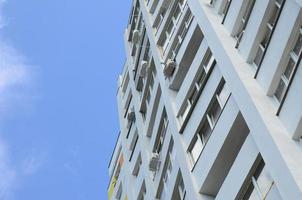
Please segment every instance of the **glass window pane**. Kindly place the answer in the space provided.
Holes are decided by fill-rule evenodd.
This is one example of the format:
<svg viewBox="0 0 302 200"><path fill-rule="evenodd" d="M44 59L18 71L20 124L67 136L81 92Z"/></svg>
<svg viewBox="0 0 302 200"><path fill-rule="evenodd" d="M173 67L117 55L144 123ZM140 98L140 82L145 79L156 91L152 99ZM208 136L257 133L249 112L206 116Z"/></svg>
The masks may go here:
<svg viewBox="0 0 302 200"><path fill-rule="evenodd" d="M201 141L195 134L194 139L195 141L193 145L192 149L190 153L191 153L192 160L194 164L195 164L202 150L203 146Z"/></svg>
<svg viewBox="0 0 302 200"><path fill-rule="evenodd" d="M266 167L264 167L264 168L260 174L257 180L257 183L262 194L262 196L264 196L268 193L271 188L273 181L272 177L271 176L267 170L266 171Z"/></svg>
<svg viewBox="0 0 302 200"><path fill-rule="evenodd" d="M266 28L264 36L262 41L261 44L264 48L266 48L268 44L271 33L272 30L267 26L266 27Z"/></svg>
<svg viewBox="0 0 302 200"><path fill-rule="evenodd" d="M201 71L196 81L196 82L200 88L202 84L203 83L206 76L205 72L202 68L202 73Z"/></svg>
<svg viewBox="0 0 302 200"><path fill-rule="evenodd" d="M212 53L209 49L206 53L206 57L204 61L204 65L207 65L209 63L211 56L212 58Z"/></svg>
<svg viewBox="0 0 302 200"><path fill-rule="evenodd" d="M231 1L232 0L227 0L227 1L224 8L223 9L223 15L226 15L227 13L228 8Z"/></svg>
<svg viewBox="0 0 302 200"><path fill-rule="evenodd" d="M180 15L181 11L179 6L177 6L173 15L174 19L177 20L178 20L178 19Z"/></svg>
<svg viewBox="0 0 302 200"><path fill-rule="evenodd" d="M146 97L146 99L149 105L151 97L150 90L148 89Z"/></svg>
<svg viewBox="0 0 302 200"><path fill-rule="evenodd" d="M222 105L220 106L224 106L230 94L230 92L226 84L224 84L221 90L218 94L219 99Z"/></svg>
<svg viewBox="0 0 302 200"><path fill-rule="evenodd" d="M259 197L259 195L252 182L252 180L249 184L249 185L244 195L241 200L262 200Z"/></svg>
<svg viewBox="0 0 302 200"><path fill-rule="evenodd" d="M302 36L300 33L294 48L293 51L297 56L300 54L302 46Z"/></svg>
<svg viewBox="0 0 302 200"><path fill-rule="evenodd" d="M293 58L290 58L287 66L284 73L284 76L289 80L293 71L295 64L295 62L291 59Z"/></svg>
<svg viewBox="0 0 302 200"><path fill-rule="evenodd" d="M166 32L169 34L170 34L173 28L173 26L174 26L172 22L170 22L167 28Z"/></svg>
<svg viewBox="0 0 302 200"><path fill-rule="evenodd" d="M254 63L258 66L259 66L263 55L263 49L259 46L256 56L254 60Z"/></svg>
<svg viewBox="0 0 302 200"><path fill-rule="evenodd" d="M178 190L180 199L183 200L185 199L186 192L183 180L181 177L178 187Z"/></svg>
<svg viewBox="0 0 302 200"><path fill-rule="evenodd" d="M200 130L198 134L200 135L200 137L202 140L203 145L205 145L205 144L208 140L211 134L211 130L212 131L210 126L207 120L203 123L205 123L201 129Z"/></svg>
<svg viewBox="0 0 302 200"><path fill-rule="evenodd" d="M278 86L275 92L275 96L279 102L280 102L283 96L286 86L283 80L281 78Z"/></svg>
<svg viewBox="0 0 302 200"><path fill-rule="evenodd" d="M208 52L207 50L206 54L203 64L206 71L207 72L208 72L214 60L214 56L213 58L212 53L208 48Z"/></svg>
<svg viewBox="0 0 302 200"><path fill-rule="evenodd" d="M220 114L221 110L221 108L216 98L208 114L210 118L212 124L213 126L216 122Z"/></svg>
<svg viewBox="0 0 302 200"><path fill-rule="evenodd" d="M154 82L154 78L152 74L150 78L150 83L149 83L151 90L153 88Z"/></svg>
<svg viewBox="0 0 302 200"><path fill-rule="evenodd" d="M274 3L271 13L270 18L268 23L272 26L274 26L277 20L278 15L279 11L280 8L275 4Z"/></svg>
<svg viewBox="0 0 302 200"><path fill-rule="evenodd" d="M180 117L181 117L182 122L183 122L188 114L191 107L191 106L187 101L186 103L182 113Z"/></svg>
<svg viewBox="0 0 302 200"><path fill-rule="evenodd" d="M190 97L189 96L189 100L191 103L192 104L197 100L198 92L198 91L194 85L194 87Z"/></svg>
<svg viewBox="0 0 302 200"><path fill-rule="evenodd" d="M248 0L248 5L245 12L243 16L244 21L246 21L249 17L253 7L255 0L250 0L249 2Z"/></svg>
<svg viewBox="0 0 302 200"><path fill-rule="evenodd" d="M172 167L171 158L169 158L168 167L169 174L172 170Z"/></svg>
<svg viewBox="0 0 302 200"><path fill-rule="evenodd" d="M245 24L245 20L243 18L240 22L239 28L237 33L236 36L237 38L241 38L242 37Z"/></svg>
<svg viewBox="0 0 302 200"><path fill-rule="evenodd" d="M249 198L247 199L250 200L261 200L259 197L259 196L256 190L254 189L256 188L254 188Z"/></svg>

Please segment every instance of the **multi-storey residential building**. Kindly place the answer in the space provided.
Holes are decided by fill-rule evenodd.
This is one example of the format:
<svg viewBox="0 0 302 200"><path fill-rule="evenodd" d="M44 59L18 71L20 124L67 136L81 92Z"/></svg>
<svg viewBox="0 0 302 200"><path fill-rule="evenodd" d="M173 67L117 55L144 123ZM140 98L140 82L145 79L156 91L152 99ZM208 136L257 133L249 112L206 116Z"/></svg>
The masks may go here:
<svg viewBox="0 0 302 200"><path fill-rule="evenodd" d="M214 200L263 200L297 200L302 199L302 66L302 21L301 0L134 0L128 26L124 35L125 47L127 58L123 71L118 80L118 91L117 95L120 124L120 133L109 166L110 182L108 187L109 199L135 199Z"/></svg>

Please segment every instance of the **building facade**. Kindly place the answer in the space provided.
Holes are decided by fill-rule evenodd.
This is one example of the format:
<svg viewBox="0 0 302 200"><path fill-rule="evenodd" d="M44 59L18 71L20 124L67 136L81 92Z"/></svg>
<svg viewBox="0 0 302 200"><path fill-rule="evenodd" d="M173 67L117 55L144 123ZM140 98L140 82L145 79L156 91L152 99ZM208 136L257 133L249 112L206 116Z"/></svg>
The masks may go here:
<svg viewBox="0 0 302 200"><path fill-rule="evenodd" d="M109 166L110 182L108 186L109 199L121 199L140 200L144 199L203 200L242 200L281 200L302 200L302 63L302 0L134 0L132 6L128 25L124 34L125 48L127 58L122 72L118 79L118 90L117 95L120 125L120 133Z"/></svg>

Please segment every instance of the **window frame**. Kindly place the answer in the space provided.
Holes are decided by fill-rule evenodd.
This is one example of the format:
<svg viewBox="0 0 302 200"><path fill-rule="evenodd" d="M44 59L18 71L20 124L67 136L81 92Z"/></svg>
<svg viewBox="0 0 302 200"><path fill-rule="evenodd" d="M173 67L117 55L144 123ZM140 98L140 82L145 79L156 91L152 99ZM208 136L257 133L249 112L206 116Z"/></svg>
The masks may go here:
<svg viewBox="0 0 302 200"><path fill-rule="evenodd" d="M239 27L237 33L235 34L235 38L237 41L235 47L236 48L238 48L243 37L248 23L256 2L256 0L246 0L248 1L247 4L248 4L246 8L242 17L241 16Z"/></svg>
<svg viewBox="0 0 302 200"><path fill-rule="evenodd" d="M300 50L299 55L295 55L297 54L293 51L295 49L297 42L302 35L302 27L301 25L296 36L295 37L295 41L296 41L292 47L292 49L289 54L288 59L287 63L286 61L286 66L283 71L278 82L277 88L275 90L273 96L275 99L279 104L279 106L277 110L276 114L278 117L280 113L287 97L289 91L292 83L296 74L298 69L301 62L302 56L302 45L300 46ZM278 89L280 82L285 80L286 81L288 81L288 83L285 83L285 87L283 93L282 91L283 95L281 95L281 99L279 101L275 95L275 94ZM292 70L289 78L288 79L284 73L286 72L286 71L291 58L295 63L295 64Z"/></svg>
<svg viewBox="0 0 302 200"><path fill-rule="evenodd" d="M259 184L260 176L261 178L263 174L261 173L265 172L266 168L266 165L261 155L259 154L244 184L239 193L242 197L238 199L240 199L249 200L251 197L254 191L256 192L256 197L257 195L258 199L259 200L265 199L267 195L268 195L275 183L269 172L270 176L271 179L268 187L264 190L263 191L261 187Z"/></svg>
<svg viewBox="0 0 302 200"><path fill-rule="evenodd" d="M254 63L252 64L256 67L256 71L254 77L256 79L258 75L261 68L262 63L266 54L268 48L273 35L278 23L280 17L284 7L286 0L282 0L281 4L278 3L281 3L277 0L274 0L272 7L276 6L276 4L279 8L278 11L276 15L275 23L273 25L268 22L270 21L272 16L271 13L265 24L265 29L270 31L268 37L265 48L262 43L264 38L265 38L265 33L262 37L261 41L258 45L257 52L258 54L259 48L263 48L262 56L260 57L258 66L255 62L254 62L257 55L257 53L255 56L252 62Z"/></svg>
<svg viewBox="0 0 302 200"><path fill-rule="evenodd" d="M170 4L171 7L172 5L172 11L169 13L171 13L170 18L169 22L166 27L164 31L164 38L165 38L161 43L162 53L163 55L167 53L166 52L170 43L173 42L172 39L172 37L174 33L176 30L176 28L183 13L185 7L187 3L186 2L188 1L184 0L177 0L174 5ZM180 11L176 18L175 17L174 15L177 9L181 10ZM167 30L169 26L173 26L171 27L171 31L167 31Z"/></svg>
<svg viewBox="0 0 302 200"><path fill-rule="evenodd" d="M208 107L206 112L203 117L200 124L195 133L191 142L190 143L187 151L191 161L192 167L191 171L193 171L201 155L211 136L215 128L216 124L217 124L222 113L231 95L231 92L228 87L224 79L222 78ZM213 104L216 100L217 102L220 107L220 111L217 118L214 123L213 123L208 114L212 108ZM228 96L224 104L222 106L219 102L217 93L218 95L224 88L227 88L229 92ZM198 141L200 142L202 147L198 156L196 160L194 158L193 160L192 151L194 147ZM202 130L208 130L203 128L207 125L205 124L208 123L208 128L210 128L210 131L207 138L203 138L204 135L202 133L204 133ZM201 130L202 132L200 135Z"/></svg>
<svg viewBox="0 0 302 200"><path fill-rule="evenodd" d="M206 52L202 61L201 66L202 66L201 71L199 71L193 82L189 90L182 106L177 116L179 122L181 126L179 133L182 134L187 124L189 119L192 114L197 103L203 91L204 87L205 87L210 76L216 64L216 60L211 51L209 47ZM194 102L190 102L189 99L191 96L193 91L194 91L197 90L197 95ZM205 68L205 63L207 59L209 61L206 66ZM209 60L208 56L211 56Z"/></svg>
<svg viewBox="0 0 302 200"><path fill-rule="evenodd" d="M225 20L229 10L230 6L232 2L232 0L226 0L224 7L222 10L223 19L222 20L221 24L224 24Z"/></svg>

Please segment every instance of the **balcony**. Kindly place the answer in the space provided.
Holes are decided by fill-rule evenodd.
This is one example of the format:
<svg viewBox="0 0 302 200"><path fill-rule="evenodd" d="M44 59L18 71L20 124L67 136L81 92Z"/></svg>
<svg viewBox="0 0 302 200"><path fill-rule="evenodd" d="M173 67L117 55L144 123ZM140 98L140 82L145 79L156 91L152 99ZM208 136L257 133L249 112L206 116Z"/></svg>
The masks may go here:
<svg viewBox="0 0 302 200"><path fill-rule="evenodd" d="M168 77L169 84L169 88L173 90L178 91L180 88L186 76L186 75L190 68L196 56L195 56L198 50L203 39L203 35L200 29L195 20L194 19L187 33L187 37L185 37L180 47L176 52L177 54L173 53L173 50L171 50L171 54L173 58L175 56L174 60L176 61L176 67L171 77Z"/></svg>
<svg viewBox="0 0 302 200"><path fill-rule="evenodd" d="M236 159L235 160L233 165L223 183L216 197L217 200L232 199L236 199L237 196L240 190L256 159L259 154L259 151L252 137L252 134L249 134L246 139Z"/></svg>
<svg viewBox="0 0 302 200"><path fill-rule="evenodd" d="M157 187L158 185L157 191L158 189L158 194L159 196L160 190L164 188L159 188L164 184L162 183L169 180L167 180L168 178L171 182L172 173L175 168L177 168L175 160L176 158L174 147L174 142L171 136L170 139L165 139L170 142L168 144L167 142L163 145L163 149L161 153L160 162L161 164L154 178L154 182ZM170 172L167 172L168 164L168 159L171 159L171 168L172 168ZM165 173L169 173L168 177L166 176L165 178Z"/></svg>
<svg viewBox="0 0 302 200"><path fill-rule="evenodd" d="M144 181L145 174L143 173L139 173L136 179L136 183L130 188L133 188L133 195L134 197L138 197L141 193L142 189L143 189L145 184Z"/></svg>
<svg viewBox="0 0 302 200"><path fill-rule="evenodd" d="M160 0L147 0L146 4L147 8L152 15L155 11L158 5Z"/></svg>
<svg viewBox="0 0 302 200"><path fill-rule="evenodd" d="M180 0L182 1L170 1L172 2L166 5L167 6L168 6L166 10L164 16L163 14L159 15L160 19L160 21L157 17L154 21L153 28L155 28L155 34L156 40L158 45L162 47L164 52L176 31L179 27L180 22L181 22L184 17L184 13L186 13L188 9L189 10L188 6L184 0Z"/></svg>
<svg viewBox="0 0 302 200"><path fill-rule="evenodd" d="M148 40L142 44L145 48L143 48L138 59L137 58L134 76L135 82L135 86L137 90L137 91L142 92L142 91L144 87L145 80L148 79L150 71L151 71L151 65L153 68L152 62L153 62L151 58L152 58L152 54L149 46L149 42Z"/></svg>
<svg viewBox="0 0 302 200"><path fill-rule="evenodd" d="M154 88L151 93L149 103L145 102L147 107L148 111L144 113L145 115L145 120L150 123L147 123L145 124L146 132L146 136L149 137L152 135L153 128L155 120L159 106L160 102L161 90L157 81L156 81L154 85ZM144 105L143 100L141 106L142 106Z"/></svg>
<svg viewBox="0 0 302 200"><path fill-rule="evenodd" d="M137 26L140 10L139 0L138 2L137 0L136 5L133 6L132 9L131 13L129 17L128 28L127 26L128 41L131 41L132 37L133 29L134 31L136 26Z"/></svg>
<svg viewBox="0 0 302 200"><path fill-rule="evenodd" d="M167 13L170 13L172 8L173 2L172 0L158 0L159 2L152 16L152 19L151 19L153 23L152 26L155 30L155 34L157 34L161 25L165 20L166 22L166 17Z"/></svg>
<svg viewBox="0 0 302 200"><path fill-rule="evenodd" d="M197 178L198 177L197 183L200 189L200 193L214 197L216 197L219 190L231 168L246 138L249 133L249 130L240 112L239 111L235 102L231 97L227 103L212 132L212 133L197 162L193 169L194 176Z"/></svg>
<svg viewBox="0 0 302 200"><path fill-rule="evenodd" d="M208 48L207 42L203 41L200 46L192 63L183 82L188 84L181 84L180 89L179 89L175 99L176 105L176 109L178 112L177 116L179 116L184 104L186 100L188 95L187 95L193 85L190 83L195 83L195 80L198 74L200 74L201 68L202 67L201 64Z"/></svg>

